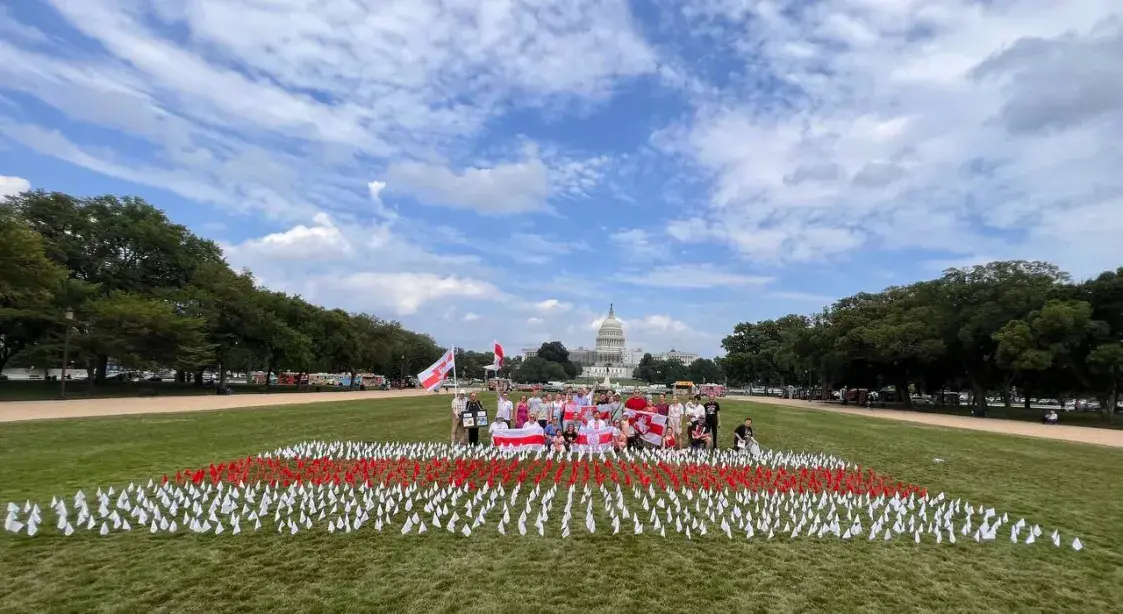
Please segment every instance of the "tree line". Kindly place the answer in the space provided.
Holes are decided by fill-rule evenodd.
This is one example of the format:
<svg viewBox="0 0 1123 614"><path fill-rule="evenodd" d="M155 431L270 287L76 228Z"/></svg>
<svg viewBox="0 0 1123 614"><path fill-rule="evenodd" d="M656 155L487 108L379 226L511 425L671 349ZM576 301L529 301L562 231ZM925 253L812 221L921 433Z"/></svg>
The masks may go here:
<svg viewBox="0 0 1123 614"><path fill-rule="evenodd" d="M1106 419L1113 417L1123 382L1123 267L1077 282L1056 266L1043 262L1002 261L948 270L939 278L843 298L813 315L789 315L773 320L739 323L722 342L726 354L721 363L730 381L741 384L790 385L821 389L823 395L838 387L881 389L893 386L901 403L911 405L910 392L931 393L946 390L969 390L978 411L985 412L987 394L998 393L1009 404L1015 386L1025 398L1090 396L1098 400Z"/></svg>
<svg viewBox="0 0 1123 614"><path fill-rule="evenodd" d="M509 358L504 372L516 383L546 383L552 381L567 381L579 377L583 367L569 359L569 352L561 341L551 341L542 344L535 355L524 359L520 357ZM719 363L713 360L700 358L687 365L677 359L657 359L647 352L633 371L632 377L649 383L672 384L677 381L688 380L696 382L722 382L724 378Z"/></svg>
<svg viewBox="0 0 1123 614"><path fill-rule="evenodd" d="M33 191L9 197L0 206L0 367L38 365L61 366L64 342L74 368L87 370L91 386L104 382L110 358L133 369L176 369L178 380L201 383L204 371L264 371L269 375L283 371L349 373L373 372L394 378L428 368L444 351L431 337L404 328L400 323L370 314L323 308L291 295L261 287L249 271L232 271L215 242L200 238L140 198L107 196L81 198L55 192Z"/></svg>

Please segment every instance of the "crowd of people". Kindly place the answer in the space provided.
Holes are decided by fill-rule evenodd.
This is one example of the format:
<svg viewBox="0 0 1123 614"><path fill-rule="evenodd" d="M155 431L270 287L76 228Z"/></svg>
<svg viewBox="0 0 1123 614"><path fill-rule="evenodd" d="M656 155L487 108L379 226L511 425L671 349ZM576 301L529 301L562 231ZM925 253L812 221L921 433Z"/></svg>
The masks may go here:
<svg viewBox="0 0 1123 614"><path fill-rule="evenodd" d="M501 392L494 415L488 427L489 432L513 428L518 429L535 423L544 430L548 448L557 451L569 450L577 440L581 427L596 431L612 426L612 446L618 450L651 445L650 441L642 438L627 418L626 411L647 412L667 417L661 447L668 449L718 449L721 406L714 395L689 397L684 405L676 395L659 394L656 399L637 389L624 402L615 391L604 392L598 398L594 391L579 388L559 393L544 393L522 394L517 401L512 400L508 392ZM476 392L457 391L452 401L452 419L451 440L453 444L478 444L478 428L465 427L463 418L466 413L474 416L486 413ZM756 445L751 417L747 417L733 431L732 446L737 449L748 449ZM596 407L594 411L580 412L582 408Z"/></svg>

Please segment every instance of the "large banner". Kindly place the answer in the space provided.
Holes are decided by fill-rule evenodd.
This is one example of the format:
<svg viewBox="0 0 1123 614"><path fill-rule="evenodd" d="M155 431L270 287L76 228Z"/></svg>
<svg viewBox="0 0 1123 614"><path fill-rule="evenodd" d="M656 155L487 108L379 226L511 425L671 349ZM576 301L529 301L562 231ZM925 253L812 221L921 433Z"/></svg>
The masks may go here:
<svg viewBox="0 0 1123 614"><path fill-rule="evenodd" d="M543 450L546 444L544 430L536 424L516 429L504 429L494 431L491 436L493 445L503 449L536 451Z"/></svg>
<svg viewBox="0 0 1123 614"><path fill-rule="evenodd" d="M572 447L573 451L596 452L610 452L613 448L613 438L616 428L609 426L598 429L593 429L586 427L582 427L579 431L578 436Z"/></svg>
<svg viewBox="0 0 1123 614"><path fill-rule="evenodd" d="M596 406L579 406L575 403L569 403L564 406L563 421L563 426L571 422L575 422L581 424L587 423L597 411Z"/></svg>
<svg viewBox="0 0 1123 614"><path fill-rule="evenodd" d="M640 438L656 447L662 447L665 425L666 427L667 416L652 412L639 411L627 409L625 415Z"/></svg>

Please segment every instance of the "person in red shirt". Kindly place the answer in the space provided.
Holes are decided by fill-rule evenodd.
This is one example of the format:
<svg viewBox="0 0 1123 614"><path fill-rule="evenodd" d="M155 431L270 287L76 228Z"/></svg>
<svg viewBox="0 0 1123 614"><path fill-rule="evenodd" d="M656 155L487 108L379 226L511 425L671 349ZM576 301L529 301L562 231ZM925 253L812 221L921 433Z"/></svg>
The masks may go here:
<svg viewBox="0 0 1123 614"><path fill-rule="evenodd" d="M635 411L644 411L647 406L647 401L643 396L640 390L638 388L633 390L632 396L624 403L625 409L629 409Z"/></svg>
<svg viewBox="0 0 1123 614"><path fill-rule="evenodd" d="M660 395L658 403L655 406L655 411L663 416L667 416L669 412L669 404L667 403L666 394L662 393Z"/></svg>

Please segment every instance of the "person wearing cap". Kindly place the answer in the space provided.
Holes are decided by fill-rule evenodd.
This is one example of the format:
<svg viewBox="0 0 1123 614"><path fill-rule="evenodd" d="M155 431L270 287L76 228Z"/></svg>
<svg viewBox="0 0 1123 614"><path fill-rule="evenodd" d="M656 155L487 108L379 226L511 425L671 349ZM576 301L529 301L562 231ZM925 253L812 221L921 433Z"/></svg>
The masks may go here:
<svg viewBox="0 0 1123 614"><path fill-rule="evenodd" d="M594 404L592 396L587 393L585 387L580 387L574 399L579 407L583 407L590 406Z"/></svg>
<svg viewBox="0 0 1123 614"><path fill-rule="evenodd" d="M451 443L454 445L467 443L467 433L462 422L462 415L465 411L467 407L467 400L464 391L457 391L451 403L452 415Z"/></svg>

